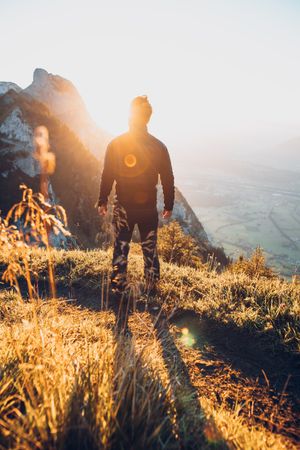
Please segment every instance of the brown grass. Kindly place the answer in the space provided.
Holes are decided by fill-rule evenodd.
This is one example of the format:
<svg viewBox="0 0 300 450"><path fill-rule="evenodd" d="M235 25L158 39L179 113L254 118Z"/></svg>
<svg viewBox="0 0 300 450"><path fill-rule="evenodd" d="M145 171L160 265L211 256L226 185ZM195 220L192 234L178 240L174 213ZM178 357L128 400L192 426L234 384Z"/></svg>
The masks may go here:
<svg viewBox="0 0 300 450"><path fill-rule="evenodd" d="M0 448L25 449L208 449L212 448L273 449L296 448L292 441L271 430L261 422L247 419L244 406L236 396L233 408L224 401L218 402L195 387L196 368L192 353L185 345L193 345L194 341L178 340L166 322L160 327L161 317L174 317L179 312L192 311L205 321L213 321L215 327L230 334L237 330L245 336L255 338L262 354L280 358L282 354L299 355L299 338L300 286L275 278L269 278L229 270L219 274L209 265L196 269L163 263L159 293L155 300L158 310L153 317L146 313L134 313L129 320L129 333L125 335L115 327L116 317L112 310L107 310L109 299L107 284L111 261L111 251L61 251L48 249L28 249L28 270L36 275L36 300L24 301L28 293L28 285L20 273L15 275L23 298L6 287L0 294L0 340L6 344L0 350ZM146 303L137 286L142 276L142 260L136 248L129 265L129 277L135 302L138 306ZM41 300L49 295L48 269L50 251L58 290L66 298ZM0 271L4 272L10 259L3 251L0 257Z"/></svg>
<svg viewBox="0 0 300 450"><path fill-rule="evenodd" d="M29 449L160 449L179 449L226 448L225 441L230 448L257 449L274 448L278 449L295 448L290 442L258 425L251 425L240 415L238 402L231 412L224 404L218 405L206 396L196 395L181 357L182 344L174 340L169 332L162 337L148 314L135 312L129 319L130 335L116 334L114 312L97 310L97 299L94 309L79 307L63 299L51 300L25 304L17 295L4 291L0 297L0 339L7 344L0 349L0 448Z"/></svg>
<svg viewBox="0 0 300 450"><path fill-rule="evenodd" d="M0 338L7 345L1 348L0 357L1 376L0 381L1 404L0 415L0 443L3 448L62 448L99 449L182 448L179 438L171 386L167 375L161 376L162 362L158 363L159 350L149 358L145 350L146 341L142 347L136 345L134 340L129 337L114 334L114 317L112 312L95 312L73 306L61 300L24 304L19 298L2 294ZM203 441L203 448L210 448L210 444ZM196 449L200 445L201 432Z"/></svg>
<svg viewBox="0 0 300 450"><path fill-rule="evenodd" d="M300 352L300 285L277 278L251 277L241 272L236 273L229 270L219 274L215 270L197 269L162 263L162 273L159 292L157 300L167 315L178 310L192 310L198 313L201 317L213 320L221 325L238 329L251 334L261 340L266 352L273 351ZM111 249L107 251L52 251L57 283L60 287L70 291L74 288L79 288L90 293L100 293L103 280L107 278L110 271L111 261ZM36 250L31 262L32 271L38 274L41 281L47 279L47 253L42 250ZM141 279L143 266L140 255L133 253L130 257L129 272L129 278L134 287ZM5 268L6 258L2 255L0 259L0 270ZM134 252L137 253L136 246Z"/></svg>

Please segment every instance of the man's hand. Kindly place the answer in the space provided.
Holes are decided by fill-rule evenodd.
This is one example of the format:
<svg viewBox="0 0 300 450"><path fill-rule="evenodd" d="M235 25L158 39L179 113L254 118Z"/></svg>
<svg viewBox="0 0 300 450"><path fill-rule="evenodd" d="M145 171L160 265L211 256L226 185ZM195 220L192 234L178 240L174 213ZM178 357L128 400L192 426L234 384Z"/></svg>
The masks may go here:
<svg viewBox="0 0 300 450"><path fill-rule="evenodd" d="M170 218L172 214L172 210L164 210L162 214L163 219L168 219Z"/></svg>
<svg viewBox="0 0 300 450"><path fill-rule="evenodd" d="M105 216L107 213L107 205L101 205L103 206L99 206L98 209L98 214L101 216Z"/></svg>

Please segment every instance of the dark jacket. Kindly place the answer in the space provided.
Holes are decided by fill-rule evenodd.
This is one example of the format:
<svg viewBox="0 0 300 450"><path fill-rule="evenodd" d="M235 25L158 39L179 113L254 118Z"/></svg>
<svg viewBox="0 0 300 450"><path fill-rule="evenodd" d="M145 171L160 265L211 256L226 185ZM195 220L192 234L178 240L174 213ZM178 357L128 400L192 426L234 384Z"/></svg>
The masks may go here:
<svg viewBox="0 0 300 450"><path fill-rule="evenodd" d="M130 131L112 140L107 147L104 162L104 166L101 180L99 200L98 205L101 206L106 204L114 182L116 180L116 191L117 201L127 209L156 209L158 175L160 175L164 196L164 205L166 210L172 210L174 203L174 178L170 159L168 151L166 147L163 143L147 132L147 128L140 130Z"/></svg>

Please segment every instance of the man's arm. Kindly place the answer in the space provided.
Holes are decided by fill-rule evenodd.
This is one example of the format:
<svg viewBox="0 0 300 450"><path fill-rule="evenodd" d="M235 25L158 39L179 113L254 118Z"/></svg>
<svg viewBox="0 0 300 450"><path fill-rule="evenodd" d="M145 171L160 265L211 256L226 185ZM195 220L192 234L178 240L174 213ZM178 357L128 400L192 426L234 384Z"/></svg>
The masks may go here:
<svg viewBox="0 0 300 450"><path fill-rule="evenodd" d="M115 177L113 160L112 149L111 143L107 147L104 160L104 165L101 180L100 186L100 190L98 204L99 212L102 214L107 206L108 198L112 188ZM100 208L102 208L102 212L100 212Z"/></svg>
<svg viewBox="0 0 300 450"><path fill-rule="evenodd" d="M164 207L165 211L172 211L174 204L174 177L170 158L169 153L166 147L163 147L161 152L160 171L160 176L163 190L164 198ZM165 217L170 217L171 213Z"/></svg>

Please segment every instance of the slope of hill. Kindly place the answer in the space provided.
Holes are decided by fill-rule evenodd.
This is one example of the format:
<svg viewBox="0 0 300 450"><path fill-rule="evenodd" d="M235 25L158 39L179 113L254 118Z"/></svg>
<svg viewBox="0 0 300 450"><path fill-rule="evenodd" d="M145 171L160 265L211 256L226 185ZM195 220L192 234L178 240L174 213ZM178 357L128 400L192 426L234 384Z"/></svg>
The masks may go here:
<svg viewBox="0 0 300 450"><path fill-rule="evenodd" d="M10 82L0 82L0 95L2 95L9 91L10 90L14 90L16 92L20 92L22 90L17 84Z"/></svg>
<svg viewBox="0 0 300 450"><path fill-rule="evenodd" d="M133 302L126 333L118 325L126 325L119 315L127 313L110 299L106 282L110 266L111 252L55 251L53 255L58 289L65 299L24 303L9 290L0 291L0 338L7 343L0 350L0 389L2 402L0 408L0 445L4 448L128 449L139 450L143 448L173 450L225 449L230 448L264 450L271 447L277 450L296 449L299 442L299 433L297 368L299 364L299 311L300 287L280 280L252 279L244 274L225 272L221 274L163 263L159 294L145 311L147 298L132 290ZM47 269L47 254L40 249L33 254L32 262L42 281ZM133 284L140 280L143 264L142 256L131 257L128 273ZM1 255L0 274L6 258Z"/></svg>
<svg viewBox="0 0 300 450"><path fill-rule="evenodd" d="M67 125L56 118L43 103L38 102L27 93L11 90L4 95L0 96L0 184L1 191L0 208L4 214L19 199L18 188L21 182L33 187L36 192L39 188L39 168L32 156L33 150L32 141L33 131L36 126L43 124L48 128L50 136L50 143L52 151L56 154L57 162L56 172L51 179L51 187L56 201L66 208L71 231L83 246L91 248L108 239L107 234L109 230L107 219L100 221L96 214L95 205L97 200L101 170L101 164L89 150L70 129ZM202 251L203 259L207 258L208 254L216 253L220 262L224 265L227 260L223 251L212 247L201 224L181 193L176 189L176 198L174 212L174 218L180 222L185 230L196 238ZM158 201L162 204L162 191Z"/></svg>

